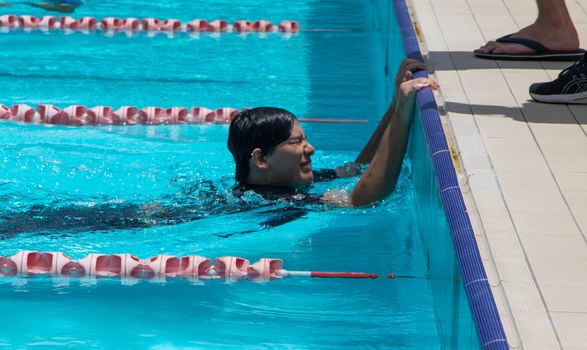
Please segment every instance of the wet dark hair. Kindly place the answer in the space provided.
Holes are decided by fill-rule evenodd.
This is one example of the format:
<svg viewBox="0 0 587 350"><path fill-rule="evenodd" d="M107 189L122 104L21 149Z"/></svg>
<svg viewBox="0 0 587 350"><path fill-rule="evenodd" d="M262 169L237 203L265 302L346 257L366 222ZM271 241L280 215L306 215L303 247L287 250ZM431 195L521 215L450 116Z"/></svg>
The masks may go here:
<svg viewBox="0 0 587 350"><path fill-rule="evenodd" d="M228 148L232 154L236 165L235 178L241 184L245 184L250 171L249 166L249 161L251 154L255 148L260 148L264 154L269 154L276 146L290 137L296 117L288 111L283 109L271 107L258 107L240 112L232 121L230 125L228 140Z"/></svg>

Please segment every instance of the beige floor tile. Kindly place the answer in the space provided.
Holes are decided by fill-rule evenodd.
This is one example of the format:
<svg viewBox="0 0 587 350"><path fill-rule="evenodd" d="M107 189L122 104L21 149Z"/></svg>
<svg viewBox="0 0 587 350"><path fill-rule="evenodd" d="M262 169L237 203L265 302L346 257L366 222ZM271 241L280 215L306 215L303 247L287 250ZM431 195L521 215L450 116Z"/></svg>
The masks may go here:
<svg viewBox="0 0 587 350"><path fill-rule="evenodd" d="M491 96L469 95L470 109L476 120L480 126L482 121L484 126L491 123L501 123L505 127L512 128L521 133L516 137L522 138L530 136L529 132L530 130L526 124L524 117L519 108L515 106L516 102L512 99L511 104L512 106L507 106L506 102L508 98L504 98L504 105L494 101L500 97ZM502 135L496 135L496 137L504 137ZM525 127L526 131L522 131L523 127ZM488 137L492 137L492 135L485 135ZM497 130L490 130L494 132ZM500 131L503 133L507 131Z"/></svg>
<svg viewBox="0 0 587 350"><path fill-rule="evenodd" d="M457 69L459 74L474 70L480 71L481 70L497 69L498 67L496 61L490 60L480 60L471 54L467 51L464 55L462 52L452 52L451 57ZM475 49L476 48L481 45L476 45ZM468 94L471 91L467 91Z"/></svg>
<svg viewBox="0 0 587 350"><path fill-rule="evenodd" d="M526 101L529 97L529 87L532 83L540 81L549 81L547 74L542 70L537 70L541 68L538 62L534 62L529 65L527 61L523 70L505 68L501 70L505 77L511 92L521 101ZM533 63L536 69L529 69Z"/></svg>
<svg viewBox="0 0 587 350"><path fill-rule="evenodd" d="M541 171L543 172L548 170L546 163L537 145L530 140L524 139L487 138L486 138L485 145L494 166L497 170L516 171ZM566 164L562 164L561 166L563 169Z"/></svg>
<svg viewBox="0 0 587 350"><path fill-rule="evenodd" d="M587 284L583 283L558 283L549 282L545 283L540 283L539 287L545 300L548 310L552 312L582 312L587 313L587 298L585 297L587 294Z"/></svg>
<svg viewBox="0 0 587 350"><path fill-rule="evenodd" d="M587 236L587 211L572 211L574 216L577 221L581 231L586 238Z"/></svg>
<svg viewBox="0 0 587 350"><path fill-rule="evenodd" d="M587 284L587 258L579 257L556 257L542 256L540 257L529 257L530 262L536 279L539 284L546 282L581 283Z"/></svg>
<svg viewBox="0 0 587 350"><path fill-rule="evenodd" d="M548 155L555 155L559 154L568 155L582 159L587 159L587 138L583 137L584 138L575 138L568 140L539 140L540 146L544 153Z"/></svg>
<svg viewBox="0 0 587 350"><path fill-rule="evenodd" d="M506 189L511 190L538 191L558 191L558 188L552 174L548 171L515 171L499 170L497 173L499 180L500 186Z"/></svg>
<svg viewBox="0 0 587 350"><path fill-rule="evenodd" d="M510 211L511 215L517 231L520 233L537 234L553 234L557 235L562 234L580 234L578 227L569 211L550 212L548 211Z"/></svg>
<svg viewBox="0 0 587 350"><path fill-rule="evenodd" d="M475 120L471 114L466 114L450 112L448 116L450 120L450 126L454 134L460 137L464 137L477 135L479 132L479 130L475 121Z"/></svg>
<svg viewBox="0 0 587 350"><path fill-rule="evenodd" d="M486 153L485 147L482 140L477 136L459 136L457 143L459 151L467 153L475 154Z"/></svg>
<svg viewBox="0 0 587 350"><path fill-rule="evenodd" d="M472 189L472 191L478 211L480 217L487 236L489 237L492 235L497 234L510 233L515 234L515 230L504 203L501 200L501 195L499 191L495 190L486 190Z"/></svg>
<svg viewBox="0 0 587 350"><path fill-rule="evenodd" d="M587 211L587 191L575 192L568 192L564 191L563 195L567 202L572 212Z"/></svg>
<svg viewBox="0 0 587 350"><path fill-rule="evenodd" d="M500 20L497 22L501 22L501 19L503 19L503 14L507 9L504 4L500 3L493 3L486 1L470 0L466 2L469 4L470 8L475 15L476 19L484 15L489 15L494 16L498 15Z"/></svg>
<svg viewBox="0 0 587 350"><path fill-rule="evenodd" d="M518 27L518 28L522 28L532 23L536 20L536 16L528 13L527 11L526 13L516 14L513 15L515 21Z"/></svg>
<svg viewBox="0 0 587 350"><path fill-rule="evenodd" d="M587 321L587 313L568 313L552 312L551 317L561 340L562 345L564 349L585 349L587 342L587 332L585 332Z"/></svg>
<svg viewBox="0 0 587 350"><path fill-rule="evenodd" d="M505 104L507 107L508 101L510 106L517 104L517 103L511 94L507 93L500 94L495 92L503 91L507 91L507 85L505 81L495 79L495 90L488 90L485 82L484 81L486 72L479 72L475 71L459 71L459 75L463 88L467 95L471 104L501 106Z"/></svg>
<svg viewBox="0 0 587 350"><path fill-rule="evenodd" d="M474 187L477 189L486 190L490 190L499 191L499 186L496 179L493 170L477 170L473 172L468 172L468 180L469 186Z"/></svg>
<svg viewBox="0 0 587 350"><path fill-rule="evenodd" d="M528 101L522 105L522 110L526 119L531 125L535 123L550 124L568 124L575 125L578 123L566 105L552 104L547 104Z"/></svg>
<svg viewBox="0 0 587 350"><path fill-rule="evenodd" d="M574 145L580 145L583 143L587 143L587 138L581 127L577 123L561 124L535 123L530 123L529 126L536 138L540 144L547 143L555 143L561 145L568 145L568 147L572 147Z"/></svg>
<svg viewBox="0 0 587 350"><path fill-rule="evenodd" d="M560 188L563 192L576 191L587 191L587 172L554 172L554 177Z"/></svg>
<svg viewBox="0 0 587 350"><path fill-rule="evenodd" d="M516 283L527 282L534 283L531 272L528 267L525 261L522 257L514 257L496 256L495 251L491 250L495 260L495 265L502 282L507 282ZM514 302L514 306L518 307L521 305ZM488 244L493 245L493 243L490 239Z"/></svg>
<svg viewBox="0 0 587 350"><path fill-rule="evenodd" d="M467 170L467 175L470 176L475 175L479 171L492 171L493 167L492 166L487 155L482 153L476 153L478 154L470 153L461 153L460 155L464 166Z"/></svg>
<svg viewBox="0 0 587 350"><path fill-rule="evenodd" d="M457 17L464 14L466 15L470 15L470 11L465 1L461 0L448 0L444 1L440 0L431 0L430 2L432 5L436 14L439 15L446 15L442 17L448 18L452 18Z"/></svg>
<svg viewBox="0 0 587 350"><path fill-rule="evenodd" d="M521 117L519 113L520 118L516 119L508 117L503 117L503 115L490 115L478 113L483 109L477 106L476 112L474 108L475 118L479 126L482 136L488 138L524 138L531 139L532 135L526 123L520 121Z"/></svg>
<svg viewBox="0 0 587 350"><path fill-rule="evenodd" d="M447 48L452 51L456 51L471 52L480 46L479 43L484 41L483 37L479 34L475 32L457 33L453 36L449 36L445 38L447 44Z"/></svg>
<svg viewBox="0 0 587 350"><path fill-rule="evenodd" d="M545 190L536 190L530 191L522 189L512 189L503 187L503 191L509 211L562 211L569 210L561 194L557 189Z"/></svg>
<svg viewBox="0 0 587 350"><path fill-rule="evenodd" d="M532 0L505 0L503 1L507 8L509 13L516 15L524 14L528 14L532 16L537 16L537 10L536 3Z"/></svg>
<svg viewBox="0 0 587 350"><path fill-rule="evenodd" d="M554 330L546 309L540 297L538 290L533 282L506 282L502 283L507 298L522 341L525 347L529 349L537 349L541 348L550 349L558 349L558 344Z"/></svg>
<svg viewBox="0 0 587 350"><path fill-rule="evenodd" d="M584 237L582 235L575 233L563 233L558 235L552 234L520 234L520 239L528 256L533 257L540 257L544 256L557 257L572 257L587 258L587 244Z"/></svg>
<svg viewBox="0 0 587 350"><path fill-rule="evenodd" d="M490 248L494 258L500 259L503 258L518 258L525 259L524 251L522 250L521 245L515 232L486 232L486 236L490 245ZM525 260L521 262L525 264Z"/></svg>
<svg viewBox="0 0 587 350"><path fill-rule="evenodd" d="M570 10L571 15L573 19L573 22L577 30L579 35L580 41L582 43L586 42L587 38L587 35L585 34L585 30L587 30L587 16L584 15L584 10L583 11L572 9L574 10ZM584 7L580 8L584 9Z"/></svg>
<svg viewBox="0 0 587 350"><path fill-rule="evenodd" d="M587 172L587 156L584 156L582 151L578 150L573 150L571 149L567 152L563 153L559 153L546 150L544 153L548 163L549 168L554 172Z"/></svg>

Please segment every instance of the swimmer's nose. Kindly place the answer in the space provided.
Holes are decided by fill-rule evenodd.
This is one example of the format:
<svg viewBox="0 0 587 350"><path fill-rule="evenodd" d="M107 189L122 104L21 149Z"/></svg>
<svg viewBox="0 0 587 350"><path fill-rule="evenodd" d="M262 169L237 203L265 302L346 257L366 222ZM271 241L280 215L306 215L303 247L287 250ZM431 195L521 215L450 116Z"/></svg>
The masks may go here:
<svg viewBox="0 0 587 350"><path fill-rule="evenodd" d="M315 149L306 139L306 146L304 148L305 154L310 155L314 154L315 153Z"/></svg>

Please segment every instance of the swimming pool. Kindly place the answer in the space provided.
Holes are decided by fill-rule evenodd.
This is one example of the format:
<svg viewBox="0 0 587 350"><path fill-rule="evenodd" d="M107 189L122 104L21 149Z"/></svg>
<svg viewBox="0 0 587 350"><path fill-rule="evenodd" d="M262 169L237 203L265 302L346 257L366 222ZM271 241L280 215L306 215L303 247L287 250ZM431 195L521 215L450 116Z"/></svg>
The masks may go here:
<svg viewBox="0 0 587 350"><path fill-rule="evenodd" d="M397 192L375 209L310 210L303 218L271 229L257 230L268 214L261 210L244 213L205 214L218 209L232 183L232 161L225 145L227 126L161 126L73 128L0 123L0 211L14 215L36 208L79 208L126 203L183 203L194 208L185 222L131 229L58 228L60 222L24 232L4 232L0 244L2 255L10 255L19 250L62 251L77 259L91 252L114 253L127 252L145 258L159 254L219 256L234 255L254 260L261 257L283 257L287 268L302 270L351 270L425 277L420 279L350 281L287 279L266 283L208 281L203 285L180 281L158 283L111 280L91 281L7 278L0 281L0 306L12 317L11 332L0 332L0 346L8 348L36 346L116 348L122 344L129 348L289 347L294 348L373 347L421 349L448 348L455 344L458 329L471 333L472 325L458 327L461 318L449 315L448 328L433 300L444 294L456 306L461 298L454 283L440 292L428 282L428 253L421 243L421 230L442 229L443 212L433 211L426 226L419 222L411 163L407 162ZM75 15L174 18L186 21L195 18L298 20L302 28L329 30L304 32L288 38L277 34L174 36L112 36L32 32L13 32L0 35L3 65L0 69L1 103L51 103L63 108L69 104L104 105L241 107L267 105L286 107L300 117L370 119L369 124L307 124L303 126L318 151L314 157L315 167L334 167L354 158L387 106L391 93L384 73L387 61L392 72L403 55L401 46L386 48L387 33L374 5L358 0L332 3L309 1L292 4L250 1L235 7L231 1L217 2L212 6L184 1L153 3L133 1L121 6L110 2L84 4ZM316 193L330 187L352 188L353 181L339 180L333 184L317 184ZM476 342L474 333L456 342L466 349ZM418 161L418 147L412 145L412 161ZM12 13L41 13L14 7ZM447 269L455 273L455 261L448 259ZM412 142L423 143L417 135Z"/></svg>

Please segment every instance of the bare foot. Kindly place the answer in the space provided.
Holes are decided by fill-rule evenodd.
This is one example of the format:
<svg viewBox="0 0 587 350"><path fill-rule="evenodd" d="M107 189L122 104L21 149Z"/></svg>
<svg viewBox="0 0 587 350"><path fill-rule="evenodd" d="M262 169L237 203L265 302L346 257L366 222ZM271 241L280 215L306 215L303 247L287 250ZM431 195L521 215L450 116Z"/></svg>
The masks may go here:
<svg viewBox="0 0 587 350"><path fill-rule="evenodd" d="M523 38L537 41L549 49L555 51L576 51L579 47L579 40L577 32L575 28L572 24L555 27L551 25L543 24L537 21L535 23L522 29L511 36L515 38ZM520 44L508 43L501 43L494 41L490 41L486 44L479 48L479 52L485 53L502 54L519 54L534 53L533 49Z"/></svg>

